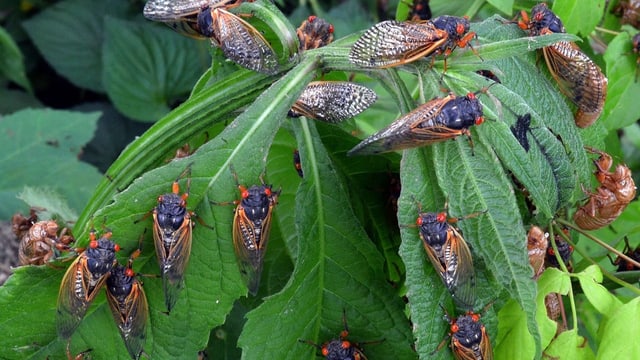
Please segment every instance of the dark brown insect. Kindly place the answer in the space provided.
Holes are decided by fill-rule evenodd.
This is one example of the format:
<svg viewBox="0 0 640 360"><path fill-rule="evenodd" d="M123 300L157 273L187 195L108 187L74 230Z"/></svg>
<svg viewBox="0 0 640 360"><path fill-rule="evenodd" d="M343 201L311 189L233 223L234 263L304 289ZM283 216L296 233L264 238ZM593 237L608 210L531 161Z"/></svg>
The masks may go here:
<svg viewBox="0 0 640 360"><path fill-rule="evenodd" d="M615 220L624 210L631 200L635 199L636 191L636 187L632 177L629 168L622 164L618 164L614 172L609 172L613 162L611 156L604 152L593 148L587 148L588 152L600 155L598 159L594 160L596 170L594 174L600 185L594 193L583 189L584 193L589 197L584 205L580 207L574 215L574 221L581 228L585 230L592 230L600 228L609 224Z"/></svg>
<svg viewBox="0 0 640 360"><path fill-rule="evenodd" d="M445 315L450 325L450 330L449 335L451 338L451 346L455 359L460 360L493 360L493 355L491 343L485 327L480 320L481 315L468 310L464 315L451 319L448 314Z"/></svg>
<svg viewBox="0 0 640 360"><path fill-rule="evenodd" d="M571 256L573 252L573 247L558 234L554 235L554 239L559 255L565 265L569 271L572 271ZM555 255L555 251L551 243L551 239L548 239L548 243L547 248L545 262L545 267L552 267L559 268L560 266L558 261ZM568 229L562 229L566 236L570 235L569 234Z"/></svg>
<svg viewBox="0 0 640 360"><path fill-rule="evenodd" d="M311 15L298 27L296 31L300 44L299 49L302 51L320 48L329 44L334 40L334 29L333 25L321 18L316 17L315 15Z"/></svg>
<svg viewBox="0 0 640 360"><path fill-rule="evenodd" d="M368 88L354 83L341 81L316 81L308 84L290 110L288 114L291 117L297 117L301 116L331 123L337 123L355 116L361 113L373 104L377 99L376 93Z"/></svg>
<svg viewBox="0 0 640 360"><path fill-rule="evenodd" d="M637 266L621 257L618 257L614 260L610 259L613 265L617 267L617 272L640 270L640 267ZM640 246L636 247L635 249L631 247L627 238L624 238L625 246L622 252L628 257L637 262L640 262Z"/></svg>
<svg viewBox="0 0 640 360"><path fill-rule="evenodd" d="M293 153L293 161L294 167L301 178L305 177L304 176L301 163L299 151L296 148Z"/></svg>
<svg viewBox="0 0 640 360"><path fill-rule="evenodd" d="M153 235L158 263L160 267L167 311L171 311L177 301L179 293L183 286L183 278L189 259L191 250L193 223L192 218L195 214L187 209L187 199L189 195L191 165L190 163L172 184L172 192L164 194L158 197L158 205L152 210L153 220ZM187 191L180 196L179 179L187 175Z"/></svg>
<svg viewBox="0 0 640 360"><path fill-rule="evenodd" d="M237 64L248 69L259 72L269 74L275 74L278 70L278 58L271 46L260 32L247 22L225 9L229 7L218 7L206 6L197 16L197 25L201 34L211 39L212 44L219 47L223 52L225 56Z"/></svg>
<svg viewBox="0 0 640 360"><path fill-rule="evenodd" d="M129 353L133 359L139 359L143 352L143 348L146 337L146 327L149 315L148 304L141 282L137 279L132 267L133 260L140 255L140 250L136 250L129 260L126 266L118 264L111 269L110 275L106 281L106 293L109 306L121 336Z"/></svg>
<svg viewBox="0 0 640 360"><path fill-rule="evenodd" d="M621 0L613 11L617 15L621 16L621 24L628 24L636 28L640 28L640 0Z"/></svg>
<svg viewBox="0 0 640 360"><path fill-rule="evenodd" d="M349 333L345 312L343 310L343 322L344 328L341 332L338 339L333 339L320 345L314 343L308 340L299 340L299 341L313 346L319 349L322 356L327 360L367 360L367 358L360 347L360 344L353 343L347 340L347 337Z"/></svg>
<svg viewBox="0 0 640 360"><path fill-rule="evenodd" d="M486 78L498 83L501 83L501 81L494 72L493 72L489 70L477 70L476 73Z"/></svg>
<svg viewBox="0 0 640 360"><path fill-rule="evenodd" d="M576 125L582 128L588 127L597 120L603 110L607 89L607 79L597 65L572 42L562 41L543 48L543 54L550 72L557 82L561 91L578 107L575 117ZM521 12L522 20L519 24L521 28L528 31L530 36L537 36L555 33L562 33L566 32L561 20L549 9L544 2L532 7L530 20L525 11Z"/></svg>
<svg viewBox="0 0 640 360"><path fill-rule="evenodd" d="M552 320L556 321L562 315L564 318L564 308L562 300L562 294L552 292L546 295L544 300L547 313L547 316Z"/></svg>
<svg viewBox="0 0 640 360"><path fill-rule="evenodd" d="M459 231L450 224L461 219L456 218L448 219L445 212L437 213L420 211L416 221L421 239L429 260L441 278L445 286L451 294L457 307L465 310L473 308L475 300L475 273L470 249ZM478 214L473 214L466 217L473 216Z"/></svg>
<svg viewBox="0 0 640 360"><path fill-rule="evenodd" d="M236 256L241 273L247 284L249 292L253 295L257 294L263 265L263 261L267 248L271 227L272 213L281 191L272 191L272 185L266 185L261 176L261 185L254 185L248 188L240 184L236 173L232 170L236 185L241 195L241 199L233 202L236 206L233 223L233 240Z"/></svg>
<svg viewBox="0 0 640 360"><path fill-rule="evenodd" d="M427 20L431 19L432 15L431 10L429 4L429 0L413 0L413 2L410 6L409 5L410 9L407 20L413 21L415 22Z"/></svg>
<svg viewBox="0 0 640 360"><path fill-rule="evenodd" d="M533 279L537 279L541 275L544 270L547 246L548 246L548 234L543 231L540 227L533 225L530 229L527 236L527 248L530 265L533 269L534 273Z"/></svg>
<svg viewBox="0 0 640 360"><path fill-rule="evenodd" d="M481 104L473 93L458 97L451 93L443 98L435 98L397 119L387 127L370 136L357 145L346 154L350 155L373 154L423 146L455 138L461 135L466 135L471 140L469 127L484 123L484 118Z"/></svg>
<svg viewBox="0 0 640 360"><path fill-rule="evenodd" d="M96 240L96 233L94 229L90 233L90 241L89 246L71 265L66 272L61 283L57 303L57 312L56 323L58 335L64 339L69 339L79 325L87 310L111 271L117 262L115 252L119 251L119 246L110 240L112 235L110 231L105 232L100 238Z"/></svg>

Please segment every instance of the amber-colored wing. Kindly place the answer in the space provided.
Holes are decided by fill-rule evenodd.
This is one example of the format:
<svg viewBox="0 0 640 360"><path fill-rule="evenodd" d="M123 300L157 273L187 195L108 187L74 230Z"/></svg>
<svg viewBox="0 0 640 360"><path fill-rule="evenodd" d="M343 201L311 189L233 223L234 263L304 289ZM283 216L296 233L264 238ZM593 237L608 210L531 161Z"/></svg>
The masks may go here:
<svg viewBox="0 0 640 360"><path fill-rule="evenodd" d="M573 43L569 42L560 42L543 48L543 53L550 72L556 80L560 89L578 108L576 116L576 124L583 128L592 124L600 115L603 109L607 90L607 79L596 64Z"/></svg>
<svg viewBox="0 0 640 360"><path fill-rule="evenodd" d="M354 43L349 55L350 62L363 67L382 68L397 66L409 63L431 54L446 42L448 37L447 32L436 28L430 21L422 22L401 22L391 20L378 23L368 30Z"/></svg>
<svg viewBox="0 0 640 360"><path fill-rule="evenodd" d="M252 295L256 294L258 290L263 264L264 255L266 250L270 232L273 205L270 206L268 214L259 227L247 217L245 212L241 205L238 205L235 212L233 230L233 239L234 247L241 273L247 284L249 290Z"/></svg>
<svg viewBox="0 0 640 360"><path fill-rule="evenodd" d="M107 275L102 276L92 286L91 281L91 274L87 268L87 258L82 254L75 260L67 270L60 285L59 293L57 303L56 325L58 334L61 338L68 339L78 327L89 306L106 279Z"/></svg>
<svg viewBox="0 0 640 360"><path fill-rule="evenodd" d="M145 293L139 280L134 280L129 294L121 304L116 297L107 290L107 299L114 318L116 322L126 346L131 356L136 359L141 355L146 337L146 327L148 319L148 304Z"/></svg>
<svg viewBox="0 0 640 360"><path fill-rule="evenodd" d="M422 146L446 140L462 134L460 130L451 129L436 123L436 117L442 110L445 104L455 98L452 94L446 97L434 99L422 105L410 112L402 116L383 129L365 139L348 152L349 156L355 155L374 154Z"/></svg>
<svg viewBox="0 0 640 360"><path fill-rule="evenodd" d="M164 234L156 219L156 214L154 214L154 221L153 232L157 258L160 266L167 309L170 312L177 300L179 293L183 286L183 279L190 255L192 239L192 230L193 224L191 220L190 215L186 214L183 222L178 230L169 234Z"/></svg>

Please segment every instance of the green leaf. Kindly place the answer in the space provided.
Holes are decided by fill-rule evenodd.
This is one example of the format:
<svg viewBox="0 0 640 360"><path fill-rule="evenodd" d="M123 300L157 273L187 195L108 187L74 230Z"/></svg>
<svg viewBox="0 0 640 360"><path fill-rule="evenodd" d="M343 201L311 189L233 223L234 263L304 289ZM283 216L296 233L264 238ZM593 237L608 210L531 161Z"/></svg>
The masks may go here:
<svg viewBox="0 0 640 360"><path fill-rule="evenodd" d="M38 217L41 219L59 218L66 222L72 222L76 220L78 216L76 211L72 210L65 199L61 195L46 188L25 186L23 190L16 196L32 207L41 207L45 209L38 212Z"/></svg>
<svg viewBox="0 0 640 360"><path fill-rule="evenodd" d="M568 33L581 34L586 37L593 31L604 14L605 6L605 0L598 0L585 2L580 0L566 0L564 1L556 1L553 3L552 10L562 21Z"/></svg>
<svg viewBox="0 0 640 360"><path fill-rule="evenodd" d="M558 328L558 323L548 317L545 302L545 297L551 293L557 293L565 295L571 290L571 286L569 274L563 272L555 268L547 268L538 280L538 294L536 299L537 307L536 319L541 333L542 345L545 349L556 335Z"/></svg>
<svg viewBox="0 0 640 360"><path fill-rule="evenodd" d="M0 89L0 98L4 99L0 105L0 114L9 114L27 108L32 108L32 109L45 107L34 95L21 90L15 89Z"/></svg>
<svg viewBox="0 0 640 360"><path fill-rule="evenodd" d="M591 265L582 272L575 274L577 276L585 295L591 304L605 317L612 313L623 304L605 288L600 284L602 281L602 274L600 268L595 265Z"/></svg>
<svg viewBox="0 0 640 360"><path fill-rule="evenodd" d="M210 64L208 53L208 41L197 41L181 36L166 27L150 26L152 24L141 24L110 17L105 17L105 39L103 51L104 73L104 87L117 109L127 116L140 121L154 122L169 112L170 106L187 97L200 75Z"/></svg>
<svg viewBox="0 0 640 360"><path fill-rule="evenodd" d="M296 195L296 230L298 241L298 255L293 274L287 286L279 293L269 298L260 306L247 315L248 320L239 341L246 357L284 359L314 358L317 348L298 342L305 339L318 344L337 337L342 329L342 312L344 308L349 326L349 337L353 342L373 341L385 338L383 345L366 345L365 352L370 359L402 358L407 359L413 357L410 345L410 331L402 313L403 303L388 290L382 270L382 259L357 221L348 203L342 202L346 195L343 183L335 174L335 169L319 139L313 123L301 118L299 122L293 122L301 156L306 161L305 176ZM270 339L264 343L251 340L257 338Z"/></svg>
<svg viewBox="0 0 640 360"><path fill-rule="evenodd" d="M638 82L638 66L636 62L636 58L632 52L631 47L631 36L626 32L621 32L609 44L604 55L604 59L607 65L606 72L609 80L608 85L607 98L601 122L603 122L606 128L611 130L620 129L633 123L638 119L637 108L634 104L635 100L640 98L640 82Z"/></svg>
<svg viewBox="0 0 640 360"><path fill-rule="evenodd" d="M84 207L88 198L101 178L101 176L93 166L77 160L82 148L91 138L95 130L99 113L80 113L50 109L32 110L26 109L0 119L0 150L3 155L0 159L1 167L7 170L0 181L0 196L3 206L0 210L0 217L9 218L16 210L24 208L24 204L15 197L25 186L48 187L54 191L65 196L72 209L78 211Z"/></svg>
<svg viewBox="0 0 640 360"><path fill-rule="evenodd" d="M125 16L128 6L127 2L117 1L65 0L48 7L40 13L23 23L26 31L42 55L55 70L76 86L89 89L98 92L104 92L102 64L103 26L103 16Z"/></svg>
<svg viewBox="0 0 640 360"><path fill-rule="evenodd" d="M557 357L580 360L591 360L596 358L586 339L578 334L577 329L572 329L561 332L557 337L545 351L545 356L552 357Z"/></svg>
<svg viewBox="0 0 640 360"><path fill-rule="evenodd" d="M26 75L24 64L24 59L22 53L8 32L2 27L0 27L0 74L6 77L29 92L32 92L31 85Z"/></svg>
<svg viewBox="0 0 640 360"><path fill-rule="evenodd" d="M527 329L527 316L516 301L512 300L501 308L498 317L499 328L498 329L498 336L495 341L496 345L494 349L494 354L495 358L504 359L532 359L535 355L535 344ZM519 344L514 347L513 344Z"/></svg>
<svg viewBox="0 0 640 360"><path fill-rule="evenodd" d="M640 343L635 340L634 335L640 330L638 322L633 320L640 318L640 297L637 297L610 313L607 320L602 322L599 331L601 338L598 347L597 359L628 358L634 358L640 351Z"/></svg>

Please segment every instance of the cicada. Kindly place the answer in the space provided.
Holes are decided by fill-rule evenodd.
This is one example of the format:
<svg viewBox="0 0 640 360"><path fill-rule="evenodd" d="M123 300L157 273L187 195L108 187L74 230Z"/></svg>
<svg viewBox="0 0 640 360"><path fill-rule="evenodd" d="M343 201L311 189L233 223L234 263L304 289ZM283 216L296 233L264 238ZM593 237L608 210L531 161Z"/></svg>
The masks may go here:
<svg viewBox="0 0 640 360"><path fill-rule="evenodd" d="M275 74L278 70L278 58L271 46L258 30L244 20L228 11L223 7L213 7L209 6L203 8L197 16L197 26L201 34L211 39L212 44L219 47L223 52L225 56L237 64L251 70L267 74Z"/></svg>
<svg viewBox="0 0 640 360"><path fill-rule="evenodd" d="M355 116L359 114L365 110L377 100L377 96L375 92L366 87L349 82L339 81L316 81L308 84L305 88L288 113L289 117L297 117L301 116L331 123L337 123Z"/></svg>
<svg viewBox="0 0 640 360"><path fill-rule="evenodd" d="M612 265L617 266L617 271L620 272L629 271L640 270L640 267L639 267L619 256L614 260L609 257L611 261ZM637 262L640 262L640 246L636 247L635 249L631 248L627 237L624 238L625 246L622 252L628 257Z"/></svg>
<svg viewBox="0 0 640 360"><path fill-rule="evenodd" d="M172 192L158 196L157 205L152 211L153 217L153 234L156 253L161 272L165 297L165 303L169 312L174 306L178 298L179 293L183 286L183 278L189 259L191 250L193 223L192 219L193 213L187 209L187 199L189 195L191 164L185 169L172 184ZM179 180L187 174L187 191L180 196Z"/></svg>
<svg viewBox="0 0 640 360"><path fill-rule="evenodd" d="M558 253L563 262L567 267L572 272L571 256L573 252L573 247L558 234L555 234L554 239ZM548 239L547 252L545 260L545 267L552 267L559 268L560 266L558 261L555 255L555 251L551 243L552 239ZM568 230L564 229L563 231L567 236L569 235Z"/></svg>
<svg viewBox="0 0 640 360"><path fill-rule="evenodd" d="M373 154L423 146L455 138L461 135L465 135L471 138L469 128L474 125L481 125L484 121L482 106L474 93L470 93L465 96L458 97L451 93L448 96L431 100L399 118L383 129L365 139L348 152L347 155Z"/></svg>
<svg viewBox="0 0 640 360"><path fill-rule="evenodd" d="M475 301L475 275L471 252L466 242L458 230L449 224L449 221L454 222L458 220L457 218L448 220L445 212L438 213L430 212L420 212L416 221L419 231L419 235L431 263L451 294L457 307L461 309L472 309Z"/></svg>
<svg viewBox="0 0 640 360"><path fill-rule="evenodd" d="M410 20L416 22L427 20L431 19L432 13L429 4L429 0L413 0L413 2L410 6L409 5L410 9L407 20Z"/></svg>
<svg viewBox="0 0 640 360"><path fill-rule="evenodd" d="M61 283L57 303L57 314L56 323L58 335L64 339L69 339L79 325L89 306L106 280L112 268L117 263L115 252L119 251L119 246L110 240L112 235L110 231L104 233L100 238L96 240L96 233L93 229L90 233L90 241L89 246L72 264L66 272Z"/></svg>
<svg viewBox="0 0 640 360"><path fill-rule="evenodd" d="M534 273L533 279L537 279L541 275L544 270L545 261L548 244L548 233L545 233L540 227L533 225L529 230L527 236L527 248L529 261Z"/></svg>
<svg viewBox="0 0 640 360"><path fill-rule="evenodd" d="M582 128L588 127L597 120L603 110L607 89L607 79L597 65L572 42L562 41L543 48L543 54L550 72L557 82L561 91L578 107L575 117L576 125ZM532 7L530 20L525 11L521 12L523 20L519 24L521 28L528 31L530 36L536 36L554 33L562 33L566 32L561 20L549 9L544 2Z"/></svg>
<svg viewBox="0 0 640 360"><path fill-rule="evenodd" d="M451 346L454 356L458 360L489 360L493 359L493 355L491 343L485 327L480 320L481 316L469 310L467 313L456 318L449 320L450 326Z"/></svg>
<svg viewBox="0 0 640 360"><path fill-rule="evenodd" d="M146 327L149 315L148 304L141 282L137 279L132 267L133 260L140 254L138 249L130 258L126 266L118 264L112 269L106 283L106 288L107 300L111 311L122 338L129 353L133 359L139 359L143 352L143 348L146 337Z"/></svg>
<svg viewBox="0 0 640 360"><path fill-rule="evenodd" d="M293 152L293 161L294 167L299 175L302 179L304 176L299 152L296 148Z"/></svg>
<svg viewBox="0 0 640 360"><path fill-rule="evenodd" d="M71 250L70 244L75 241L67 228L64 228L58 236L59 226L57 222L52 220L39 221L36 213L37 209L33 208L30 211L30 217L26 218L21 213L16 213L12 218L12 229L20 241L18 250L19 260L21 265L39 265L48 264L49 261L59 255L59 251L67 251Z"/></svg>
<svg viewBox="0 0 640 360"><path fill-rule="evenodd" d="M237 174L233 172L234 178L242 199L235 201L236 207L233 222L233 239L234 247L241 273L247 284L249 292L253 295L257 294L263 265L263 261L267 248L271 226L272 214L273 210L276 205L280 191L273 191L272 186L264 183L261 177L261 185L254 185L248 188L238 183Z"/></svg>
<svg viewBox="0 0 640 360"><path fill-rule="evenodd" d="M311 15L297 28L296 32L300 43L299 48L302 51L320 48L329 44L333 41L334 35L334 28L332 24L321 18L316 17L315 15Z"/></svg>
<svg viewBox="0 0 640 360"><path fill-rule="evenodd" d="M322 356L328 360L368 360L359 344L353 343L347 340L349 331L344 310L343 312L343 321L344 329L341 331L338 339L333 339L324 343L321 345L316 344L308 340L298 340L313 346L319 349Z"/></svg>
<svg viewBox="0 0 640 360"><path fill-rule="evenodd" d="M585 230L594 230L600 228L609 224L615 220L635 197L636 193L636 187L630 171L628 167L622 164L618 164L614 172L608 172L612 164L612 160L609 155L599 150L592 148L587 148L587 151L601 155L598 159L593 161L596 167L595 176L600 185L594 193L583 189L583 190L589 197L584 205L579 208L574 215L574 222L581 228Z"/></svg>
<svg viewBox="0 0 640 360"><path fill-rule="evenodd" d="M416 22L400 22L392 20L380 22L369 29L354 43L349 55L350 62L360 66L371 68L387 68L407 64L427 56L443 54L447 56L457 47L466 47L475 34L469 31L470 24L466 18L455 17L444 15L431 20Z"/></svg>

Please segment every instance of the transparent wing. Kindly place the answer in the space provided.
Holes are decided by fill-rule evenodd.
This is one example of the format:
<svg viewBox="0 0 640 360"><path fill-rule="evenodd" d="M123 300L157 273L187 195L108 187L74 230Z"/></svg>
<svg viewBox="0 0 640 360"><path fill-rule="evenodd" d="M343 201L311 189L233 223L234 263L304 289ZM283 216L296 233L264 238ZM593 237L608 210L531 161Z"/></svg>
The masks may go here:
<svg viewBox="0 0 640 360"><path fill-rule="evenodd" d="M365 110L375 102L377 98L375 92L366 87L349 82L340 82L319 81L308 84L292 107L293 111L307 117L332 123L336 123L353 117Z"/></svg>

